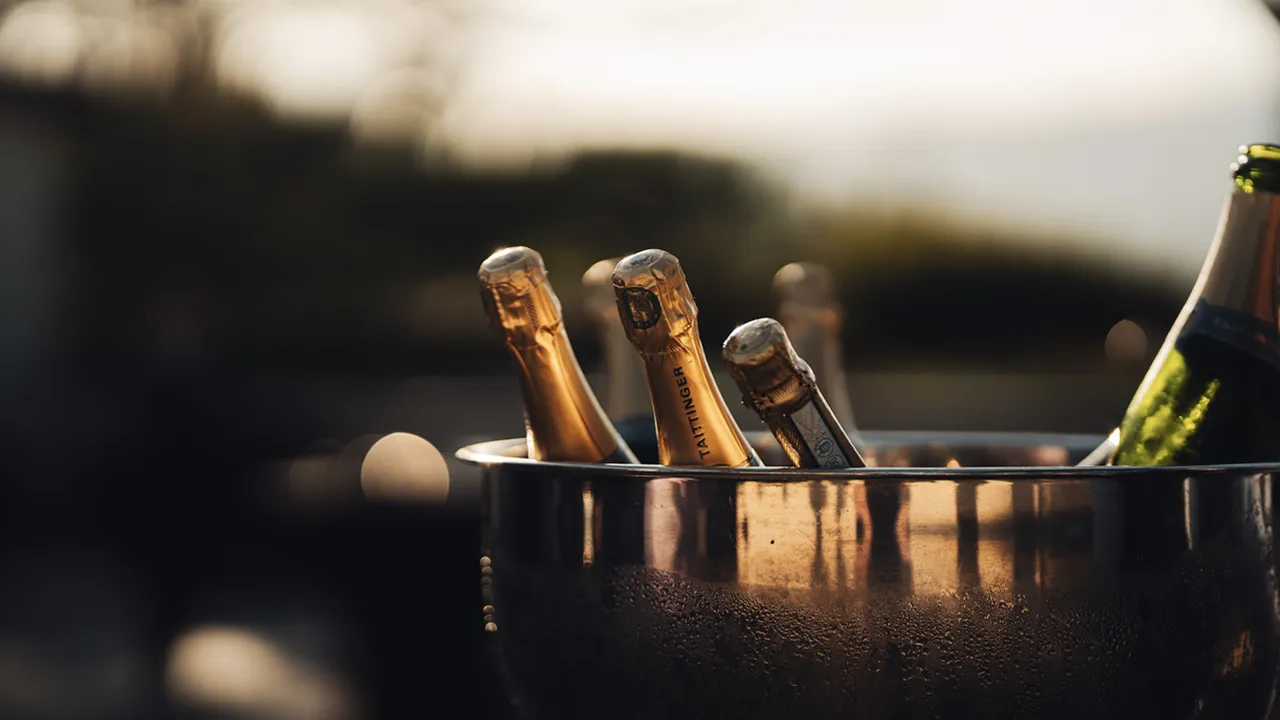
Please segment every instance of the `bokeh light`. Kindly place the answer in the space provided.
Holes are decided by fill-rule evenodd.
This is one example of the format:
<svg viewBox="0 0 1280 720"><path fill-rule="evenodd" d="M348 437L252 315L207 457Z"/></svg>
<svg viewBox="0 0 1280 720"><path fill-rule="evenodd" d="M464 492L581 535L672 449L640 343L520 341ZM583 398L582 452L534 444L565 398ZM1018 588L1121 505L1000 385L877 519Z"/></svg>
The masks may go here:
<svg viewBox="0 0 1280 720"><path fill-rule="evenodd" d="M1148 344L1147 335L1140 325L1133 321L1125 319L1118 322L1108 332L1104 345L1106 354L1109 360L1117 362L1132 363L1140 363L1146 359Z"/></svg>
<svg viewBox="0 0 1280 720"><path fill-rule="evenodd" d="M46 84L65 82L72 77L80 61L84 39L77 15L69 3L58 0L40 0L14 6L3 18L0 28L0 68L26 80Z"/></svg>
<svg viewBox="0 0 1280 720"><path fill-rule="evenodd" d="M166 686L169 693L184 706L251 717L294 718L359 717L351 689L345 679L289 652L267 633L246 626L211 624L192 627L177 638L171 649L166 674Z"/></svg>
<svg viewBox="0 0 1280 720"><path fill-rule="evenodd" d="M450 482L448 467L441 453L429 441L410 433L399 432L387 435L374 444L364 459L360 477L366 498L375 502L439 504L448 499Z"/></svg>

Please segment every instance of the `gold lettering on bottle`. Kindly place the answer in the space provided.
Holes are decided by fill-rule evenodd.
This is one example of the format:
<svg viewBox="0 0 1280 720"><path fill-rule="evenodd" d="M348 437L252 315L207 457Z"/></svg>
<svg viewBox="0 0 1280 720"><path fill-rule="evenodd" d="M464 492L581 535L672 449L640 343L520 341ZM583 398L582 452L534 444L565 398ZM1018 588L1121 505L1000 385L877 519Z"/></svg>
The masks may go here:
<svg viewBox="0 0 1280 720"><path fill-rule="evenodd" d="M696 443L700 458L704 458L712 452L708 444L698 416L698 411L682 366L678 366L673 369L673 375L681 397L684 411L692 436Z"/></svg>

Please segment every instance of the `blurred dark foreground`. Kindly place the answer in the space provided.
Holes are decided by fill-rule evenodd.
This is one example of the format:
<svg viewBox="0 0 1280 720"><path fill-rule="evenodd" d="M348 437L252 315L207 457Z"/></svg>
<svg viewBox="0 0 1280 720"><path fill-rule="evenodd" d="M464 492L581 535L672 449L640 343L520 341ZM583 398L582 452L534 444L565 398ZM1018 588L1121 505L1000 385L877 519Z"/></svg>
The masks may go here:
<svg viewBox="0 0 1280 720"><path fill-rule="evenodd" d="M149 380L130 392L109 393L60 385L41 396L57 403L21 405L24 424L5 428L6 494L3 504L0 607L0 717L132 718L137 717L503 717L506 710L487 661L478 575L478 492L474 473L450 458L461 443L522 433L519 397L509 378L212 376ZM1074 376L855 376L851 383L864 428L1097 430L1122 411L1133 378ZM403 430L431 440L449 459L449 496L443 503L370 499L360 484L360 461L380 435ZM760 426L737 407L744 428Z"/></svg>

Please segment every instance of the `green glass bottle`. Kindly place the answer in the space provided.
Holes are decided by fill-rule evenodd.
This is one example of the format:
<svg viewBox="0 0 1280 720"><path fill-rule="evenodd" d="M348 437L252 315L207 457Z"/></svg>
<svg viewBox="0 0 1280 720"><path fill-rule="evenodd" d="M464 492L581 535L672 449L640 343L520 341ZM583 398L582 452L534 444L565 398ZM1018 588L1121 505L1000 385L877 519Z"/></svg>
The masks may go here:
<svg viewBox="0 0 1280 720"><path fill-rule="evenodd" d="M1235 188L1226 202L1212 246L1193 291L1132 400L1121 423L1112 464L1138 466L1243 463L1280 460L1280 328L1277 311L1280 246L1280 146L1252 145L1241 148L1241 156L1233 167Z"/></svg>

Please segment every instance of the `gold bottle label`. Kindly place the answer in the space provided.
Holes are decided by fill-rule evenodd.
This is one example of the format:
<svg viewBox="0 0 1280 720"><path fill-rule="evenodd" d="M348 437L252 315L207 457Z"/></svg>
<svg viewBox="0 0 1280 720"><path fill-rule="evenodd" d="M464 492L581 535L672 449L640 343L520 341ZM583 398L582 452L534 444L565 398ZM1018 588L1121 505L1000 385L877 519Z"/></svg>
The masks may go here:
<svg viewBox="0 0 1280 720"><path fill-rule="evenodd" d="M707 456L711 455L711 450L698 414L698 410L690 387L682 366L678 366L673 369L673 375L682 405L682 409L689 426L690 437L699 455L699 460L705 460Z"/></svg>
<svg viewBox="0 0 1280 720"><path fill-rule="evenodd" d="M659 461L663 465L742 467L761 463L732 418L717 388L705 360L685 353L666 353L644 357L653 400L659 443Z"/></svg>
<svg viewBox="0 0 1280 720"><path fill-rule="evenodd" d="M662 315L661 306L655 294L644 288L629 287L624 289L624 297L631 320L632 327L637 330L647 330L657 325Z"/></svg>

